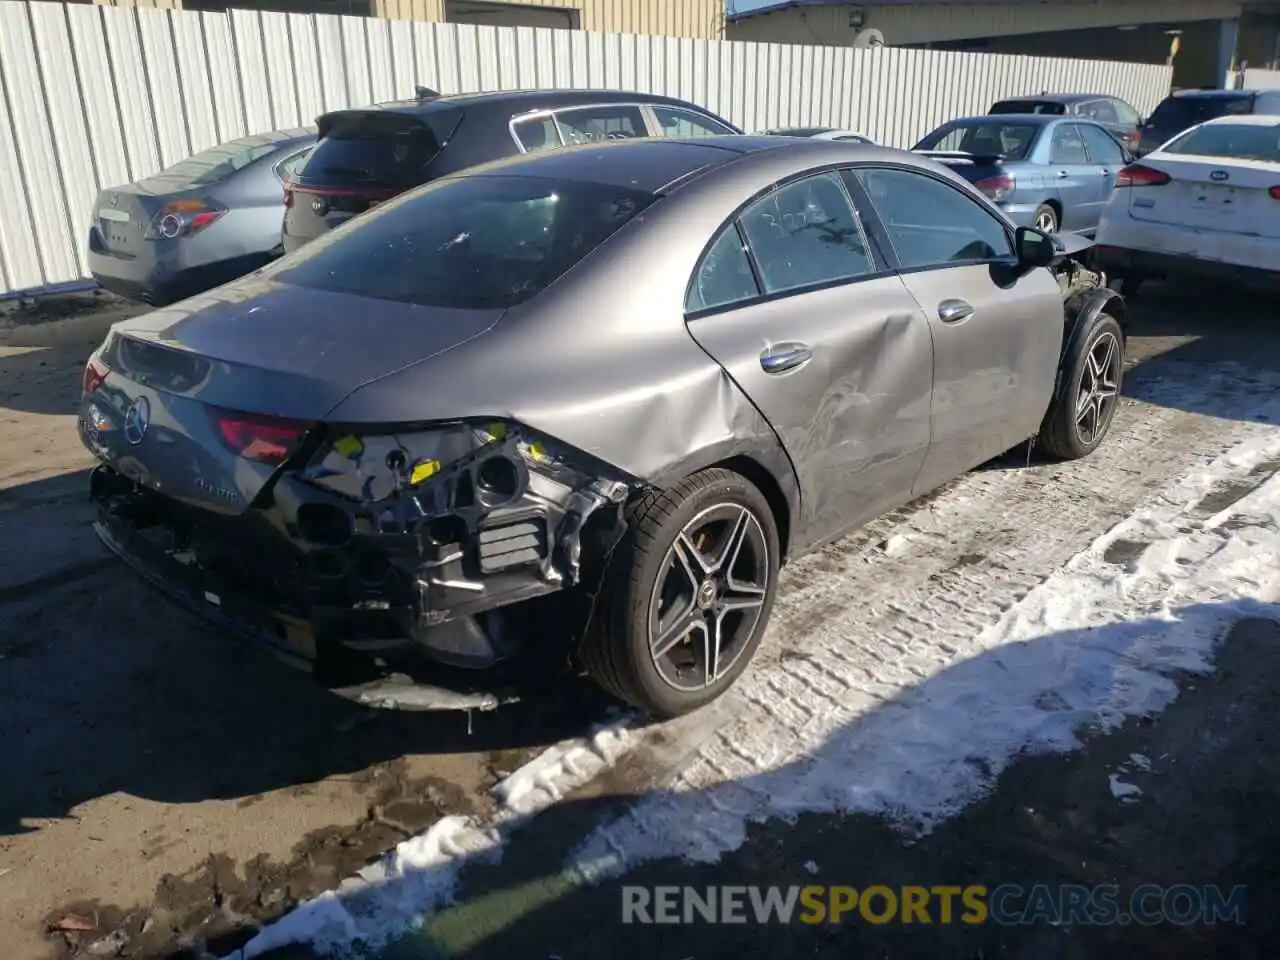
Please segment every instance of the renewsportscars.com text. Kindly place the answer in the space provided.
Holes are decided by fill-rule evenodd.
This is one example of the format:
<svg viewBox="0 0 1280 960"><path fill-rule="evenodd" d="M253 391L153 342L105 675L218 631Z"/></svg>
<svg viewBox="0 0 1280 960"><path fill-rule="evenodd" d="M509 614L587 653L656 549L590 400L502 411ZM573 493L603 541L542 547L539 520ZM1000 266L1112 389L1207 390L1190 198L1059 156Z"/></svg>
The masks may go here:
<svg viewBox="0 0 1280 960"><path fill-rule="evenodd" d="M621 901L623 923L660 924L766 924L863 922L873 924L970 924L1028 925L1039 923L1094 925L1153 925L1168 923L1182 926L1245 922L1246 888L1141 885L1125 896L1118 886L1038 885L1029 888L1007 884L991 888L981 885L887 886L875 885L862 888L818 885L781 887L740 886L694 887L660 886L623 886Z"/></svg>

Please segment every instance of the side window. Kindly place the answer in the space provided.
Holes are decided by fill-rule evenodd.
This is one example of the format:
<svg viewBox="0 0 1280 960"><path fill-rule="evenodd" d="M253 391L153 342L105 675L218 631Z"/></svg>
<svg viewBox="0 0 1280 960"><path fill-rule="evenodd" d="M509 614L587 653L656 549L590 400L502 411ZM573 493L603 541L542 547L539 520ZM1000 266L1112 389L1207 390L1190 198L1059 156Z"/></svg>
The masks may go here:
<svg viewBox="0 0 1280 960"><path fill-rule="evenodd" d="M1110 134L1101 127L1091 126L1082 126L1081 129L1090 158L1093 163L1108 166L1118 166L1124 164L1124 153L1122 148Z"/></svg>
<svg viewBox="0 0 1280 960"><path fill-rule="evenodd" d="M1119 119L1110 101L1106 99L1097 99L1083 105L1082 114L1100 123L1118 123Z"/></svg>
<svg viewBox="0 0 1280 960"><path fill-rule="evenodd" d="M1050 162L1056 164L1088 164L1089 160L1080 131L1079 127L1074 124L1060 124L1054 128L1052 137Z"/></svg>
<svg viewBox="0 0 1280 960"><path fill-rule="evenodd" d="M531 152L561 146L561 140L554 120L549 116L543 115L519 121L513 124L514 133L522 148L527 152Z"/></svg>
<svg viewBox="0 0 1280 960"><path fill-rule="evenodd" d="M701 116L691 111L655 105L653 110L664 137L689 138L725 135L734 133L731 129L714 121L710 117Z"/></svg>
<svg viewBox="0 0 1280 960"><path fill-rule="evenodd" d="M1000 260L1013 256L1013 244L1006 227L977 201L954 188L923 174L904 170L871 168L858 171L857 176L870 196L903 269L915 269L966 262Z"/></svg>
<svg viewBox="0 0 1280 960"><path fill-rule="evenodd" d="M1136 111L1126 102L1119 100L1111 100L1110 102L1118 118L1117 122L1130 126L1137 127L1140 123L1140 117Z"/></svg>
<svg viewBox="0 0 1280 960"><path fill-rule="evenodd" d="M288 183L297 179L315 146L312 146L290 156L278 164L277 169L278 174L284 182Z"/></svg>
<svg viewBox="0 0 1280 960"><path fill-rule="evenodd" d="M778 293L812 285L874 273L877 269L860 222L841 180L836 173L825 173L786 184L751 204L741 215L740 220L760 271L765 293Z"/></svg>
<svg viewBox="0 0 1280 960"><path fill-rule="evenodd" d="M556 111L555 115L562 131L566 144L583 144L619 139L641 138L647 136L647 130L641 110L633 105L600 105Z"/></svg>
<svg viewBox="0 0 1280 960"><path fill-rule="evenodd" d="M736 225L731 223L720 235L704 256L697 269L686 303L686 311L690 313L749 300L760 294L747 254Z"/></svg>

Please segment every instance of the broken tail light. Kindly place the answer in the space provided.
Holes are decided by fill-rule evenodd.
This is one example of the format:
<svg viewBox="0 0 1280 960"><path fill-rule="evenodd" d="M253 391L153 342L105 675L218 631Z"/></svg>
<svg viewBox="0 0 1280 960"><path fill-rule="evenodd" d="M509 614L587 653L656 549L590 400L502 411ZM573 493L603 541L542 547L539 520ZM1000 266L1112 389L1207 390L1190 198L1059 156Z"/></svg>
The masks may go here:
<svg viewBox="0 0 1280 960"><path fill-rule="evenodd" d="M214 410L212 414L221 440L228 449L238 456L248 460L276 465L282 463L297 450L311 425L307 423L266 416L223 410Z"/></svg>
<svg viewBox="0 0 1280 960"><path fill-rule="evenodd" d="M191 236L205 229L223 217L227 212L227 208L211 200L205 199L185 199L168 203L154 216L145 238L154 240L163 239L168 240Z"/></svg>
<svg viewBox="0 0 1280 960"><path fill-rule="evenodd" d="M1115 184L1116 188L1165 185L1170 182L1171 178L1166 172L1138 163L1126 165L1118 172Z"/></svg>
<svg viewBox="0 0 1280 960"><path fill-rule="evenodd" d="M992 201L1001 201L1013 193L1015 186L1015 182L1013 177L1006 175L999 175L976 181L973 185Z"/></svg>
<svg viewBox="0 0 1280 960"><path fill-rule="evenodd" d="M82 381L82 390L85 395L90 394L97 390L109 373L109 368L98 356L91 356L87 362L83 372Z"/></svg>

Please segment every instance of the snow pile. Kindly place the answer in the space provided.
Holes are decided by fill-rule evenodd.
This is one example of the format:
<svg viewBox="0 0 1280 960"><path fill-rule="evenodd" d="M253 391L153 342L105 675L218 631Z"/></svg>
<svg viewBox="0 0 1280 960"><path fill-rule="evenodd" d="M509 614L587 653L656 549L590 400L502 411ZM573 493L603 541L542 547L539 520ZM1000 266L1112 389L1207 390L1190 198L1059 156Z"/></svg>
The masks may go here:
<svg viewBox="0 0 1280 960"><path fill-rule="evenodd" d="M1206 494L1262 481L1280 459L1280 431L1267 429L1190 476L1100 538L969 641L946 668L891 699L820 714L800 729L757 715L732 726L715 763L704 759L682 774L678 789L649 796L589 837L570 865L584 883L598 881L649 859L674 857L710 863L745 841L748 824L774 818L791 821L804 812L885 814L920 834L980 798L1003 769L1021 755L1077 748L1081 729L1107 731L1131 717L1160 711L1176 697L1178 673L1210 670L1215 644L1227 626L1245 614L1280 618L1268 601L1280 595L1280 479L1274 476L1218 514L1204 517L1197 507ZM1117 540L1139 549L1121 566L1105 556ZM1118 796L1133 798L1138 788L1115 778L1111 786Z"/></svg>
<svg viewBox="0 0 1280 960"><path fill-rule="evenodd" d="M345 881L340 887L301 904L223 960L249 960L292 943L305 943L321 954L347 953L357 944L376 950L395 936L420 924L425 917L453 901L461 869L468 864L498 861L508 834L525 820L586 783L612 765L630 747L634 718L628 717L597 728L590 736L570 739L554 745L496 785L492 792L501 805L499 814L485 824L464 816L446 816L424 833L403 842L378 861Z"/></svg>

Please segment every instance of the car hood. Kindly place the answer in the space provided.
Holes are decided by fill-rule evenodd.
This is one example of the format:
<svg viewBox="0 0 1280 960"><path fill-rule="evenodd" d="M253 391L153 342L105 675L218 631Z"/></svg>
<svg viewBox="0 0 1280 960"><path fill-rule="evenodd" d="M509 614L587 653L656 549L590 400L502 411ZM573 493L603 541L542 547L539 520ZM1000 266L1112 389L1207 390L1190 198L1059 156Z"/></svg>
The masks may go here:
<svg viewBox="0 0 1280 960"><path fill-rule="evenodd" d="M420 306L313 289L253 277L113 325L111 336L139 346L146 355L145 380L163 390L167 381L179 392L204 404L301 420L319 420L355 390L483 335L497 324L504 310L461 310ZM170 373L181 370L181 377L166 379Z"/></svg>

